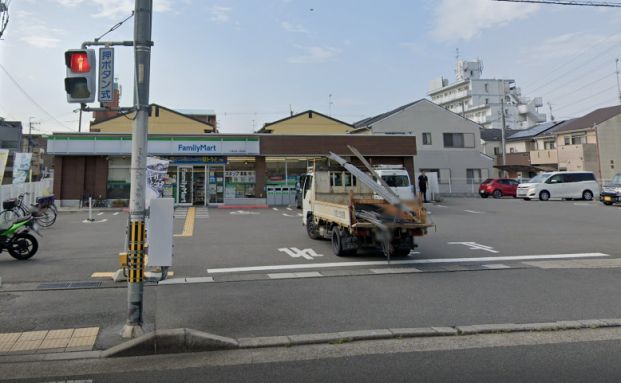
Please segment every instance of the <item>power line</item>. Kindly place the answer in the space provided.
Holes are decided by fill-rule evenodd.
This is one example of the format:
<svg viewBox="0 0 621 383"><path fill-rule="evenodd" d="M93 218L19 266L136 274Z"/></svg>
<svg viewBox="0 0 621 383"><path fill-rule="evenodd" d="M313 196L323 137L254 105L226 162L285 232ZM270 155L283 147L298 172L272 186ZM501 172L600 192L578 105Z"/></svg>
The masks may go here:
<svg viewBox="0 0 621 383"><path fill-rule="evenodd" d="M570 73L580 69L584 69L585 65L593 62L604 57L606 52L610 52L612 47L607 47L605 50L588 60L584 62L578 67L569 70L562 73L558 76L545 83L530 90L531 93L544 88L557 81L565 78ZM621 42L613 45L613 47L621 44ZM604 65L601 65L596 68L599 68Z"/></svg>
<svg viewBox="0 0 621 383"><path fill-rule="evenodd" d="M550 75L558 73L558 71L566 66L575 62L581 58L583 58L585 53L595 48L601 44L621 34L621 29L606 37L602 38L593 44L589 44L587 48L573 55L572 59L567 60L557 66L553 69L547 74L543 77L549 77ZM538 83L538 79L533 81L528 81L522 85L525 88L527 88ZM598 56L608 51L611 47L607 47L603 52L597 55Z"/></svg>
<svg viewBox="0 0 621 383"><path fill-rule="evenodd" d="M611 87L601 90L596 93L590 95L586 97L580 99L572 103L568 104L565 105L559 108L558 107L556 111L565 109L572 106L580 103L588 99L598 96L616 88L616 84Z"/></svg>
<svg viewBox="0 0 621 383"><path fill-rule="evenodd" d="M528 3L541 4L563 5L572 6L581 6L604 7L621 7L621 3L610 2L596 1L584 1L562 0L494 0L492 1L503 2Z"/></svg>
<svg viewBox="0 0 621 383"><path fill-rule="evenodd" d="M54 121L61 126L68 130L75 130L68 127L52 115L46 110L29 95L20 85L13 77L4 66L0 62L0 67L17 88L21 91L23 95L41 111L48 116Z"/></svg>

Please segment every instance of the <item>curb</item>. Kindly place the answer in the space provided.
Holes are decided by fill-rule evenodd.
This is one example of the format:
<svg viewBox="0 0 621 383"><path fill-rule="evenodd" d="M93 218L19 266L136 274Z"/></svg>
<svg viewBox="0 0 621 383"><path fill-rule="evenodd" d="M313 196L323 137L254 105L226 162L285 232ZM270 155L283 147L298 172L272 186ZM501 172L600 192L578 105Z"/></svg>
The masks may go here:
<svg viewBox="0 0 621 383"><path fill-rule="evenodd" d="M195 352L253 349L273 347L286 347L323 344L337 345L360 341L414 338L449 337L510 333L566 331L573 330L587 330L607 328L621 328L621 318L610 318L608 319L598 319L517 324L512 323L435 327L409 328L395 328L355 331L305 334L283 336L251 337L234 339L185 328L158 330L120 344L103 351L70 352L65 353L11 354L0 356L0 363L85 359L124 357Z"/></svg>
<svg viewBox="0 0 621 383"><path fill-rule="evenodd" d="M318 344L331 344L335 345L360 341L431 337L442 337L524 332L542 332L593 329L621 327L621 318L611 318L609 319L599 319L518 324L513 323L413 328L395 328L327 333L304 334L284 336L252 337L233 339L188 329L160 330L121 344L103 352L101 357L135 356L162 353L194 352L239 349L254 349L272 347L287 347ZM149 350L148 354L135 353L143 349L142 342L146 343ZM159 343L158 350L149 349L155 340ZM180 345L173 342L180 341L185 331L185 339Z"/></svg>

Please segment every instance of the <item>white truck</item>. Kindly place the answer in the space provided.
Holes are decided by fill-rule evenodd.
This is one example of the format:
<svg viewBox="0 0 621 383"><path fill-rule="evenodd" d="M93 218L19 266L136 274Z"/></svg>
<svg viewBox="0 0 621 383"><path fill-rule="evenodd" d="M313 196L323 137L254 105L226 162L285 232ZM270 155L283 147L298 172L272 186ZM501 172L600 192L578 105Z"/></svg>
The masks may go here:
<svg viewBox="0 0 621 383"><path fill-rule="evenodd" d="M416 199L414 188L407 171L402 165L378 165L373 167L376 173L397 195L402 201L412 201Z"/></svg>
<svg viewBox="0 0 621 383"><path fill-rule="evenodd" d="M355 175L342 169L319 170L315 169L307 174L302 190L303 208L303 223L310 238L315 239L331 239L334 254L338 256L354 255L358 249L369 247L380 248L389 259L393 256L404 256L417 246L414 237L426 235L429 228L435 226L428 222L427 213L420 201L401 202L390 195L395 193L389 191L382 185L377 185L377 181L356 169ZM375 198L378 192L387 196L387 200ZM354 165L347 164L350 168Z"/></svg>

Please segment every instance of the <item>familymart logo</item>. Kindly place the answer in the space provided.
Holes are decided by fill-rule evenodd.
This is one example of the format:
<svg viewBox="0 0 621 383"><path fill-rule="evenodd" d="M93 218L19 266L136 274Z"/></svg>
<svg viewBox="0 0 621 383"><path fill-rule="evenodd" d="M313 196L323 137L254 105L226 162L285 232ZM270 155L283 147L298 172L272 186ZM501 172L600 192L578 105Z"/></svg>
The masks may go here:
<svg viewBox="0 0 621 383"><path fill-rule="evenodd" d="M210 145L204 144L192 144L190 145L178 144L178 152L202 153L208 153L215 152L217 151L216 146L215 144Z"/></svg>

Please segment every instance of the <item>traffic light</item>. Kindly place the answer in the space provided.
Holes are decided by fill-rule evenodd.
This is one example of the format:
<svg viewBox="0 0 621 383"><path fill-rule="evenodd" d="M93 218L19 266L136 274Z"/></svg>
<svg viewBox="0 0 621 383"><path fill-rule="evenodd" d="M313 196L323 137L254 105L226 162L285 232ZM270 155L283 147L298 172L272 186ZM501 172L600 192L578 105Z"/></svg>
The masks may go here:
<svg viewBox="0 0 621 383"><path fill-rule="evenodd" d="M67 93L67 101L70 103L89 103L95 101L96 91L96 57L94 49L79 49L75 50L69 50L65 52L66 75L65 82L65 89Z"/></svg>

